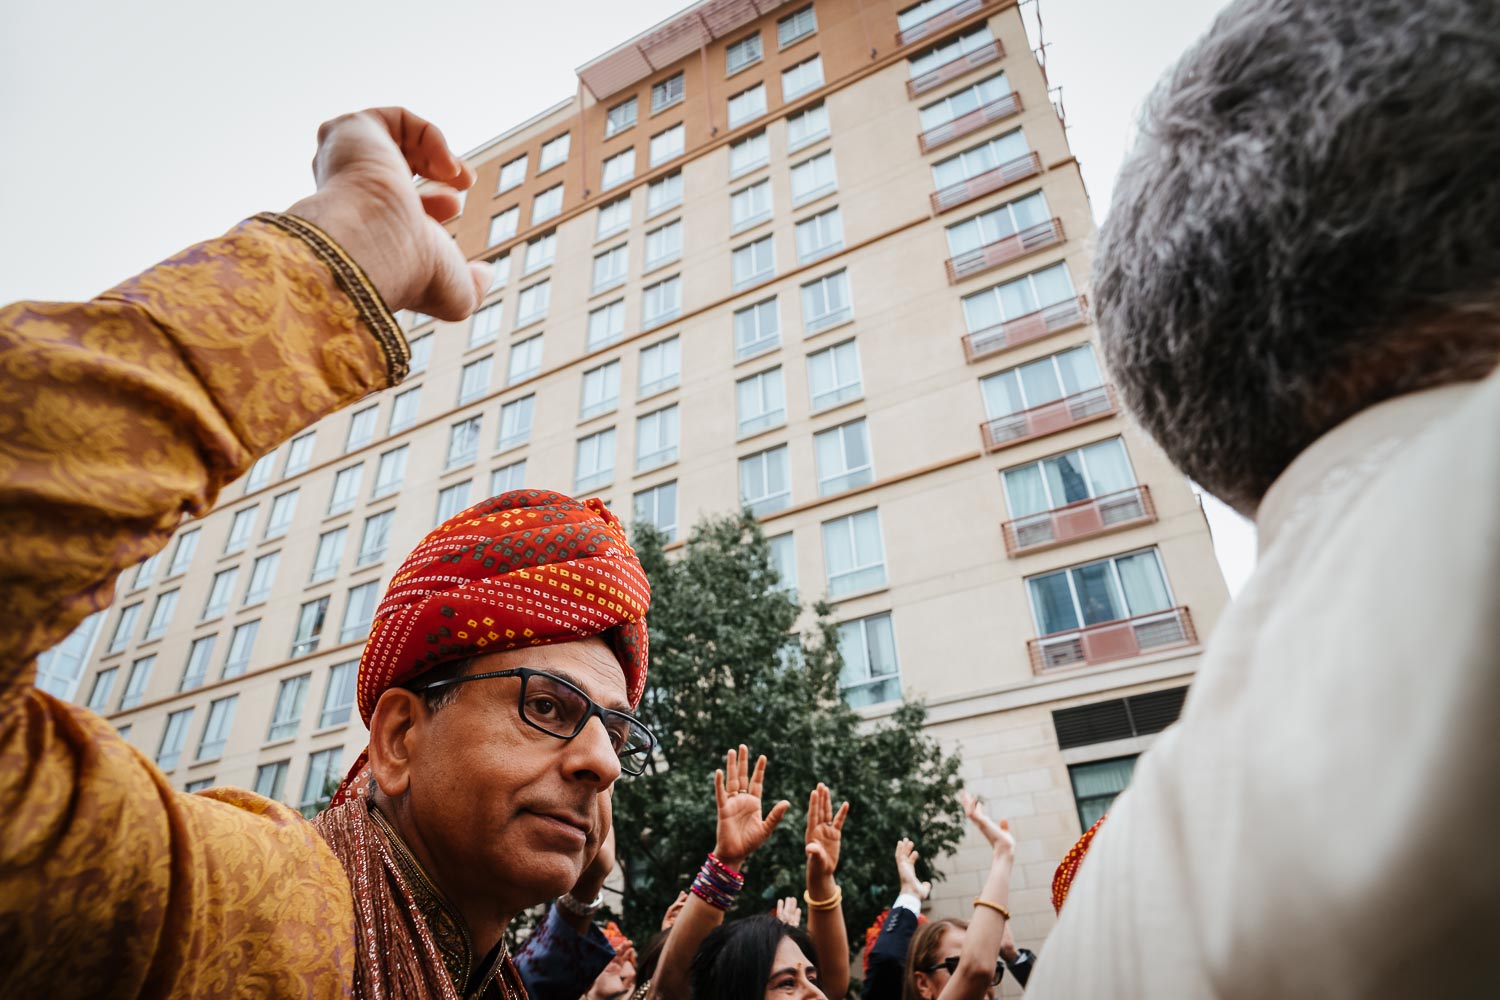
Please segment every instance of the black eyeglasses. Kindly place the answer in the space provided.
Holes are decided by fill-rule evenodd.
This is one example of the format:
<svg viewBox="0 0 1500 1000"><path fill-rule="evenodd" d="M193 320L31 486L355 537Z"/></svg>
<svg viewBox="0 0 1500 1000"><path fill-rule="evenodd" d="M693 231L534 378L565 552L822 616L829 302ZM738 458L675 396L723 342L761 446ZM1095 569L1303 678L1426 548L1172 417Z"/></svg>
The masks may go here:
<svg viewBox="0 0 1500 1000"><path fill-rule="evenodd" d="M926 973L932 973L940 969L946 970L950 976L955 973L960 961L959 956L953 956L917 970ZM1004 960L997 960L991 986L999 985L1002 980L1005 969Z"/></svg>
<svg viewBox="0 0 1500 1000"><path fill-rule="evenodd" d="M562 740L571 740L580 734L591 718L599 717L619 758L622 772L632 775L641 775L656 744L654 734L641 722L629 714L601 707L579 688L561 677L532 668L517 668L507 670L450 678L411 688L415 692L425 692L472 681L509 677L521 677L518 708L521 719L535 729Z"/></svg>

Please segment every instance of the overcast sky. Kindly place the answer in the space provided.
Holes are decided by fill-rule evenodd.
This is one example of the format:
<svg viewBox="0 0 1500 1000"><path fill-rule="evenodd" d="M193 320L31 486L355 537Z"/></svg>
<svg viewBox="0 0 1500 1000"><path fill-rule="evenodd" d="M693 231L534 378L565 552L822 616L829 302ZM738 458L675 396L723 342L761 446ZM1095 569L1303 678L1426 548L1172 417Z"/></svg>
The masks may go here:
<svg viewBox="0 0 1500 1000"><path fill-rule="evenodd" d="M576 91L575 67L685 6L685 0L578 0L545 4L436 0L424 7L385 0L340 3L281 0L229 5L195 0L146 0L132 5L86 0L21 0L0 10L0 221L0 300L86 298L194 241L219 233L256 210L283 208L308 192L316 125L337 113L374 105L403 104L439 123L457 151L468 150ZM1050 83L1061 87L1070 135L1098 220L1103 218L1137 109L1152 85L1209 23L1222 0L1039 0ZM1234 591L1254 564L1254 534L1248 524L1209 498L1208 509L1221 564ZM1037 1L1023 5L1035 40Z"/></svg>

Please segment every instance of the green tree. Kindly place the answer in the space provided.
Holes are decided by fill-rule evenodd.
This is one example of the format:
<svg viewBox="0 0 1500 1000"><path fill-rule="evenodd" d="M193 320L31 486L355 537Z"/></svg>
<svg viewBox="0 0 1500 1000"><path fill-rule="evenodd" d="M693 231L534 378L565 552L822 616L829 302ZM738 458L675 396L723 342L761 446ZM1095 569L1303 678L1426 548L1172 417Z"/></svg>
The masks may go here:
<svg viewBox="0 0 1500 1000"><path fill-rule="evenodd" d="M765 800L789 799L794 807L768 844L752 858L736 915L768 911L777 895L801 895L804 884L803 828L808 795L819 780L829 785L835 800L851 802L838 875L849 933L855 941L898 891L892 852L899 837L911 836L926 859L951 851L961 837L961 818L955 806L959 762L922 731L926 708L907 702L876 727L865 726L840 695L838 629L826 602L814 606L814 619L801 636L792 634L802 608L791 594L780 587L767 542L754 518L745 514L707 519L696 526L682 551L669 558L661 535L646 524L635 528L636 547L652 585L649 686L639 710L662 744L649 772L618 784L614 812L624 874L623 921L638 942L647 939L678 892L687 887L714 841L712 775L727 748L743 743L770 759Z"/></svg>

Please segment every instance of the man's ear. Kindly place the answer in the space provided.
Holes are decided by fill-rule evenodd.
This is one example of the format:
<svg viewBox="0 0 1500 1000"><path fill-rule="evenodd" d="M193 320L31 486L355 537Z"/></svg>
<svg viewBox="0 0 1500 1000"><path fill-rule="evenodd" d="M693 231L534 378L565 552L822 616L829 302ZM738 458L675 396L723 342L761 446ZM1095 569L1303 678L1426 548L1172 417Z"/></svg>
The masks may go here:
<svg viewBox="0 0 1500 1000"><path fill-rule="evenodd" d="M391 688L382 693L371 716L369 757L372 776L381 792L389 798L398 798L407 791L410 781L410 766L413 755L422 738L425 725L430 721L420 695L400 688Z"/></svg>

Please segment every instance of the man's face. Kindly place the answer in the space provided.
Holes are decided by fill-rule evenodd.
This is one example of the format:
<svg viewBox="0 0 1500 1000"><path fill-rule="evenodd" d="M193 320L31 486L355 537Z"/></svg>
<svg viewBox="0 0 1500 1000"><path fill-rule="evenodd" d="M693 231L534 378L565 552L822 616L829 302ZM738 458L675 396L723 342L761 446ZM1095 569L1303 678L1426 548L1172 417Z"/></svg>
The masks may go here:
<svg viewBox="0 0 1500 1000"><path fill-rule="evenodd" d="M521 677L482 679L457 686L457 698L433 713L420 706L411 730L410 779L407 804L409 818L446 892L488 897L499 912L516 911L569 891L598 849L611 821L605 793L620 774L619 759L600 720L594 717L574 739L564 741L525 724L518 711ZM590 639L476 657L464 671L464 676L523 667L544 671L568 680L603 707L629 712L624 676L617 660L603 639Z"/></svg>

